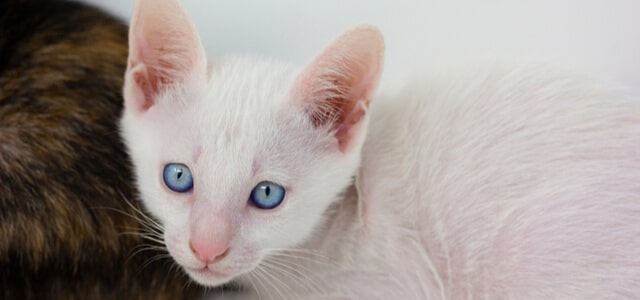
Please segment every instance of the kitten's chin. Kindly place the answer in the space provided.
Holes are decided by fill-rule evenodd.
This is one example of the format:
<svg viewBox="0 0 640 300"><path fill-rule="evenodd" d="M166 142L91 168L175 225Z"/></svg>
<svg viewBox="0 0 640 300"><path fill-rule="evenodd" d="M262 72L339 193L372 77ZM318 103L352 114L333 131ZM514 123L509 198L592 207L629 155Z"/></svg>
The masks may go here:
<svg viewBox="0 0 640 300"><path fill-rule="evenodd" d="M213 287L222 285L227 283L231 281L235 277L234 274L229 274L223 273L219 271L207 268L195 269L191 268L183 267L186 273L196 282L201 285L206 286Z"/></svg>

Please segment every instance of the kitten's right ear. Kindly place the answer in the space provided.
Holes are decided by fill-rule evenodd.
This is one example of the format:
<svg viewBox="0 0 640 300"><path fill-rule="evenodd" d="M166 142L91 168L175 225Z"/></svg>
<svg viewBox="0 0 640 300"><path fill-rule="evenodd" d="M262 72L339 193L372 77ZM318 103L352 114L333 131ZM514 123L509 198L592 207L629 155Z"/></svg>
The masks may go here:
<svg viewBox="0 0 640 300"><path fill-rule="evenodd" d="M291 94L291 98L302 103L314 126L318 127L327 128L333 133L337 141L340 151L346 152L364 136L363 125L371 98L375 90L382 71L384 48L384 41L381 33L377 28L367 25L361 25L344 33L337 38L314 59L301 73L294 84Z"/></svg>
<svg viewBox="0 0 640 300"><path fill-rule="evenodd" d="M158 94L168 87L184 83L197 83L206 81L207 64L205 52L195 28L178 0L138 0L129 31L129 55L124 88L125 105L127 109L141 113L152 107Z"/></svg>

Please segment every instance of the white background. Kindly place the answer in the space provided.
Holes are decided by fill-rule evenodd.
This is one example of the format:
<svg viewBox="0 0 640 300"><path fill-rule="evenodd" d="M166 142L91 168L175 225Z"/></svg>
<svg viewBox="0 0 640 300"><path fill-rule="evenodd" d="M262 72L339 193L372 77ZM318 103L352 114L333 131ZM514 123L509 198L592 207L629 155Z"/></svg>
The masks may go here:
<svg viewBox="0 0 640 300"><path fill-rule="evenodd" d="M520 59L536 58L549 59L562 64L579 67L592 73L613 79L640 91L640 0L438 0L336 0L298 1L292 0L242 1L183 0L184 5L197 27L209 54L246 53L302 64L307 61L338 33L355 24L366 22L379 26L385 35L387 45L386 78L392 78L429 63L443 60L473 57L508 57ZM128 21L134 6L134 0L83 0L106 8Z"/></svg>

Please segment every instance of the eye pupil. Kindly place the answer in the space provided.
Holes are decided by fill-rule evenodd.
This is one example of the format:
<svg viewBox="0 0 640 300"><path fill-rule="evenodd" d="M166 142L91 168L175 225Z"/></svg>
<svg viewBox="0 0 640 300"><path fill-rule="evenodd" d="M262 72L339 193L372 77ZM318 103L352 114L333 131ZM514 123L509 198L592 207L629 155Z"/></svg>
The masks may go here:
<svg viewBox="0 0 640 300"><path fill-rule="evenodd" d="M271 187L267 186L264 188L265 194L267 197L270 195L270 188Z"/></svg>

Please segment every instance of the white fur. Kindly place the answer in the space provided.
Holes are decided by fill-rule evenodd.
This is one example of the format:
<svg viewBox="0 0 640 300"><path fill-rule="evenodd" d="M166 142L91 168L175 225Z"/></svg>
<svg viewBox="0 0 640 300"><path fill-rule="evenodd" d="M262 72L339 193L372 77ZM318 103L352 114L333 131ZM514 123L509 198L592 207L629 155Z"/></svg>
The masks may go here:
<svg viewBox="0 0 640 300"><path fill-rule="evenodd" d="M403 284L412 299L506 298L519 299L606 299L637 298L640 294L640 258L637 254L640 239L640 104L619 93L573 75L560 75L543 68L515 68L496 65L488 65L456 72L451 75L425 77L398 93L390 93L372 107L372 123L364 150L359 182L372 251L367 261L373 262L385 252L390 255L378 262Z"/></svg>
<svg viewBox="0 0 640 300"><path fill-rule="evenodd" d="M123 133L135 165L139 189L146 207L162 223L167 250L196 282L214 287L236 278L262 299L458 299L465 298L510 299L612 299L640 297L640 154L640 102L615 90L573 74L558 74L543 68L492 64L431 73L394 91L384 90L376 96L349 151L338 151L332 130L313 127L301 99L290 99L300 71L274 63L234 57L212 62L204 84L174 83L159 92L152 107L143 114L128 105L122 120ZM226 276L197 272L203 265L189 249L190 232L194 226L229 227L233 232L228 255L207 267ZM252 187L266 179L287 187L286 201L273 211L262 211L247 204ZM195 180L193 193L177 194L164 187L161 169L171 161L189 165ZM131 93L125 93L128 103L134 100ZM193 218L204 212L209 218Z"/></svg>

